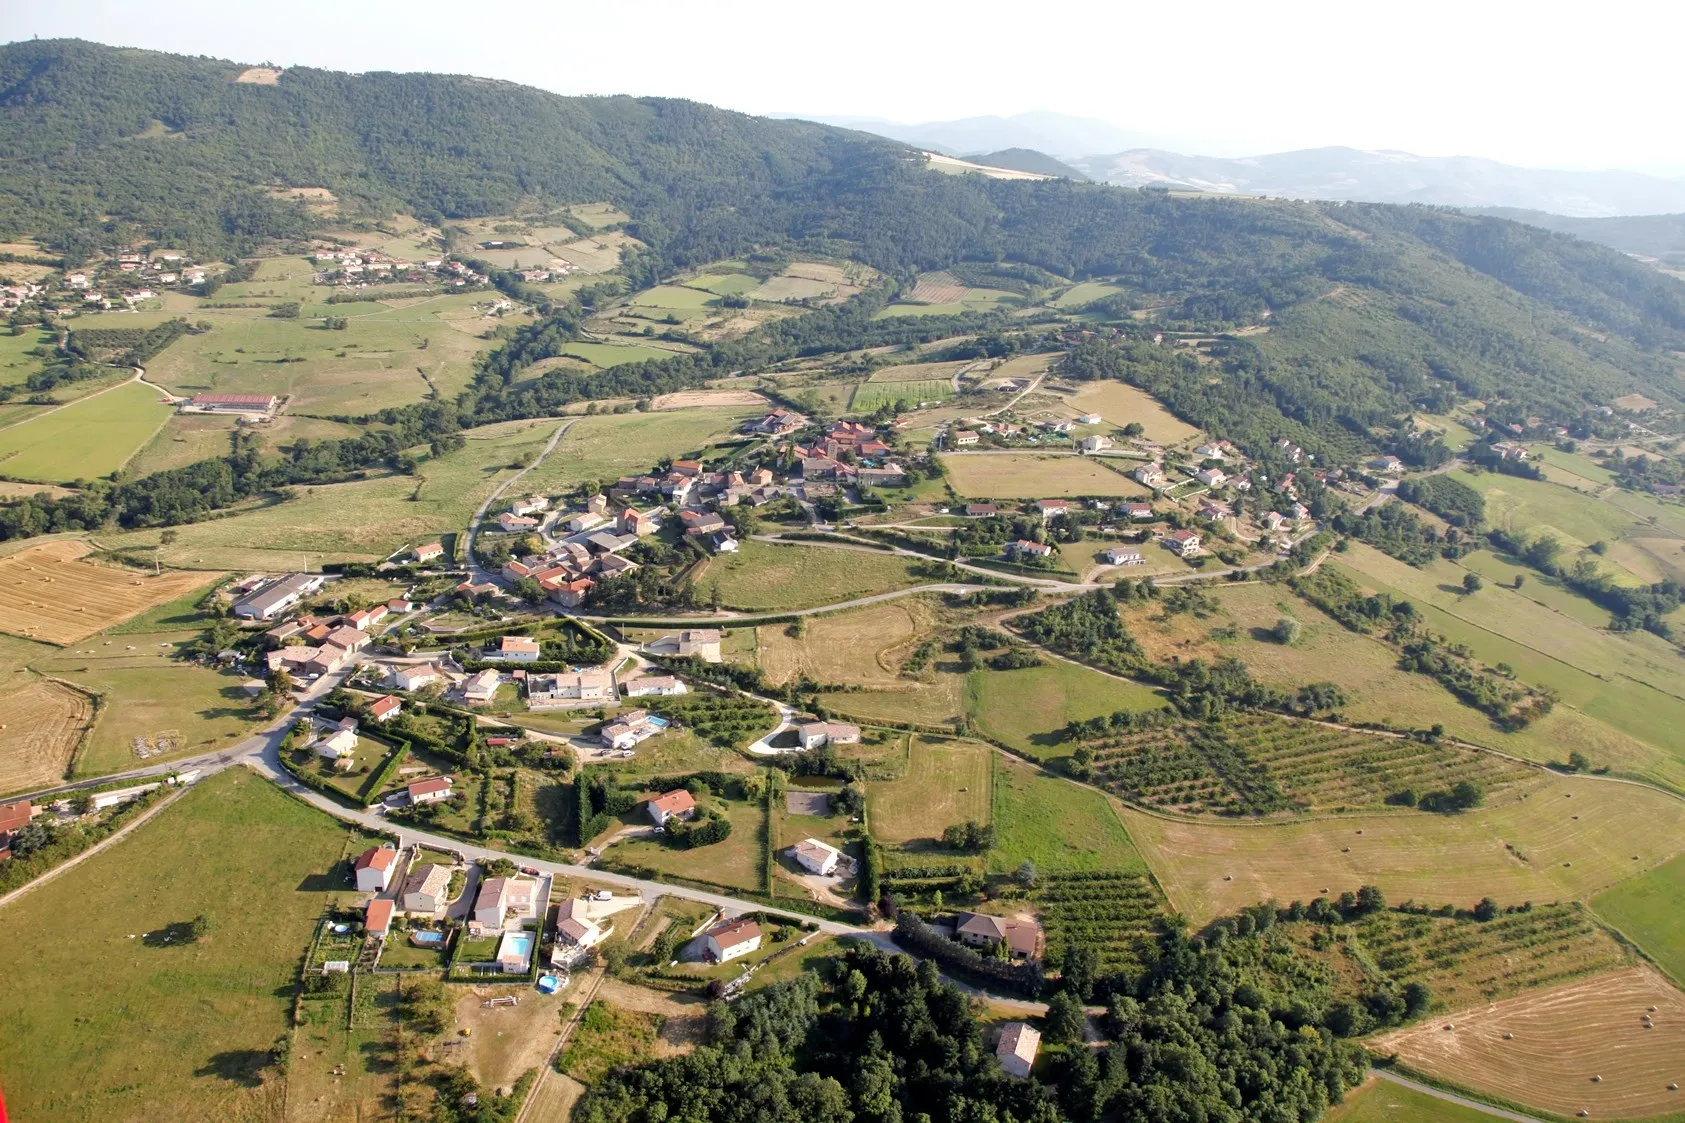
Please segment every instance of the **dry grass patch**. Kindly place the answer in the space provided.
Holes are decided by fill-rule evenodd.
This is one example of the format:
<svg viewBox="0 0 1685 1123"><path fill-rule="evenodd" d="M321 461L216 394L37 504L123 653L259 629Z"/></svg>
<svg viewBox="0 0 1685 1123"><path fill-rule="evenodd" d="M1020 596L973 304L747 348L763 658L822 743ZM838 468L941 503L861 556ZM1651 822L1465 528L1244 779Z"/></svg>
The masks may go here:
<svg viewBox="0 0 1685 1123"><path fill-rule="evenodd" d="M1477 810L1448 815L1414 811L1367 813L1290 823L1213 822L1164 817L1125 807L1122 811L1131 834L1177 908L1198 924L1263 900L1305 900L1373 883L1391 899L1453 904L1467 908L1486 895L1503 905L1585 897L1661 863L1685 847L1685 803L1656 791L1632 785L1556 777L1506 788Z"/></svg>
<svg viewBox="0 0 1685 1123"><path fill-rule="evenodd" d="M0 698L0 792L17 791L49 785L63 779L76 747L92 717L93 707L89 696L63 684L47 680L36 680L20 687L9 689Z"/></svg>
<svg viewBox="0 0 1685 1123"><path fill-rule="evenodd" d="M1095 381L1087 384L1066 400L1081 413L1098 413L1108 423L1119 427L1134 422L1142 423L1147 439L1166 444L1179 443L1200 436L1200 431L1177 418L1149 394L1124 383L1113 381Z"/></svg>
<svg viewBox="0 0 1685 1123"><path fill-rule="evenodd" d="M1149 495L1149 490L1126 476L1085 458L1073 456L1049 456L1033 454L978 454L957 453L944 455L941 461L957 494L970 498L1019 499L1087 495L1115 497L1139 497Z"/></svg>
<svg viewBox="0 0 1685 1123"><path fill-rule="evenodd" d="M895 781L869 783L869 820L873 836L888 844L903 844L916 840L939 840L945 826L972 821L987 823L991 818L993 750L974 742L936 741L914 737L906 774Z"/></svg>
<svg viewBox="0 0 1685 1123"><path fill-rule="evenodd" d="M279 69L267 67L248 67L234 78L235 83L272 86L277 85L283 71Z"/></svg>
<svg viewBox="0 0 1685 1123"><path fill-rule="evenodd" d="M91 549L86 542L58 541L27 548L0 560L0 631L61 646L72 644L120 623L145 610L203 586L206 579L203 573L175 573L159 576L143 576L130 571L79 561Z"/></svg>
<svg viewBox="0 0 1685 1123"><path fill-rule="evenodd" d="M769 399L754 391L739 389L714 389L716 390L684 391L660 395L652 400L650 408L657 411L701 407L746 407L761 408L770 406Z"/></svg>
<svg viewBox="0 0 1685 1123"><path fill-rule="evenodd" d="M866 686L901 686L906 682L898 677L898 667L910 649L912 639L930 631L936 624L934 606L919 597L907 597L836 615L807 619L799 636L792 633L793 625L768 625L757 630L757 659L772 683L783 683L804 675L822 683L843 683Z"/></svg>
<svg viewBox="0 0 1685 1123"><path fill-rule="evenodd" d="M1680 1094L1667 1088L1685 1079L1685 997L1649 968L1629 968L1553 989L1471 1009L1379 1037L1371 1044L1380 1053L1395 1053L1417 1070L1512 1101L1566 1115L1588 1113L1595 1118L1635 1118L1658 1115L1680 1107ZM1653 1028L1646 1028L1646 1014L1653 1020Z"/></svg>

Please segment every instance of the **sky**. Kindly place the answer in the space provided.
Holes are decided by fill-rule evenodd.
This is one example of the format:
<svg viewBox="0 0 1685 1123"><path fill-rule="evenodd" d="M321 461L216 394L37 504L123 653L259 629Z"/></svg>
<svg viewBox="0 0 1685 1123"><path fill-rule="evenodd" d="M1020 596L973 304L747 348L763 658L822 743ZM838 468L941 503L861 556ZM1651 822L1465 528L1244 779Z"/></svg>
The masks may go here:
<svg viewBox="0 0 1685 1123"><path fill-rule="evenodd" d="M1670 118L1680 95L1673 52L1685 33L1685 4L1660 0L1587 3L1396 0L1323 2L1071 0L1046 8L1022 3L855 0L843 5L738 0L729 4L644 0L616 4L293 0L281 5L222 0L81 0L77 3L0 0L0 35L15 39L75 36L116 45L337 70L442 71L508 79L566 94L626 93L690 98L746 112L927 121L1044 109L1100 119L1157 137L1180 151L1235 156L1337 144L1438 156L1471 154L1531 167L1610 168L1685 174L1685 132Z"/></svg>

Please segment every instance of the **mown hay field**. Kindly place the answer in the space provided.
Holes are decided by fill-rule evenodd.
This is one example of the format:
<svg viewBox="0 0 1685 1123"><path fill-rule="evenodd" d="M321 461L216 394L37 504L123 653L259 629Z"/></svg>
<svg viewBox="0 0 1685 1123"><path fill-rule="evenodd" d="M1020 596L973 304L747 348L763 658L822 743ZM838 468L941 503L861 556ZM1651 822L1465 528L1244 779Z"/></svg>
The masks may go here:
<svg viewBox="0 0 1685 1123"><path fill-rule="evenodd" d="M87 543L65 540L29 547L0 559L0 631L61 646L70 645L117 624L141 612L205 585L204 573L175 573L157 576L79 561L89 550Z"/></svg>
<svg viewBox="0 0 1685 1123"><path fill-rule="evenodd" d="M1640 1118L1679 1109L1682 1096L1667 1086L1685 1081L1685 996L1653 971L1643 967L1623 969L1556 988L1466 1010L1378 1037L1372 1046L1382 1054L1394 1053L1418 1071L1524 1105L1570 1116L1584 1112L1599 1119ZM1653 1028L1646 1028L1645 1016L1654 1007Z"/></svg>
<svg viewBox="0 0 1685 1123"><path fill-rule="evenodd" d="M1380 887L1391 901L1408 899L1467 908L1488 895L1501 905L1579 898L1637 876L1685 849L1685 802L1640 786L1558 777L1512 786L1490 797L1484 807L1452 815L1415 811L1355 814L1302 822L1270 823L1195 821L1122 809L1130 832L1177 909L1199 924L1261 900L1307 900L1371 883Z"/></svg>
<svg viewBox="0 0 1685 1123"><path fill-rule="evenodd" d="M63 779L75 749L93 715L93 701L85 694L57 682L38 680L19 686L10 686L0 698L0 793L49 786Z"/></svg>
<svg viewBox="0 0 1685 1123"><path fill-rule="evenodd" d="M1111 381L1095 381L1083 385L1078 392L1067 399L1069 405L1082 413L1096 412L1111 425L1121 427L1131 422L1140 422L1147 439L1165 444L1177 444L1199 436L1199 430L1174 416L1150 394L1121 382Z"/></svg>
<svg viewBox="0 0 1685 1123"><path fill-rule="evenodd" d="M821 606L918 585L924 580L913 575L914 564L907 559L873 551L804 546L778 546L751 540L742 543L738 552L712 557L694 576L696 588L711 592L717 584L721 604L746 611L772 611Z"/></svg>
<svg viewBox="0 0 1685 1123"><path fill-rule="evenodd" d="M907 774L893 781L868 783L868 819L873 836L882 842L898 846L917 841L938 842L946 826L973 821L988 823L991 817L993 750L976 742L937 740L913 737Z"/></svg>
<svg viewBox="0 0 1685 1123"><path fill-rule="evenodd" d="M909 596L840 613L806 619L797 636L793 625L767 625L757 630L756 658L770 682L781 684L804 675L820 683L896 687L908 683L897 674L899 666L914 645L912 640L935 627L935 609L926 597Z"/></svg>
<svg viewBox="0 0 1685 1123"><path fill-rule="evenodd" d="M1086 458L1075 456L1050 456L1034 454L952 453L940 457L954 490L962 497L980 499L1024 499L1080 496L1137 497L1149 495L1150 490L1124 475Z"/></svg>

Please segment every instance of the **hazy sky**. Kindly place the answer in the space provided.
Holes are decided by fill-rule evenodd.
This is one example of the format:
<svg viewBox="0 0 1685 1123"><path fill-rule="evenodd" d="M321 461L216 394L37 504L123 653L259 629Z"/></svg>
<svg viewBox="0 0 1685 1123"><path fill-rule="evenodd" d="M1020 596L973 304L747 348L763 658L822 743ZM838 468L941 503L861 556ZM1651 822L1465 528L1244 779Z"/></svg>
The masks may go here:
<svg viewBox="0 0 1685 1123"><path fill-rule="evenodd" d="M615 3L381 2L133 0L0 0L0 34L10 38L76 36L119 45L346 70L434 70L505 78L565 93L630 93L688 97L744 111L879 117L909 122L1046 109L1093 117L1175 140L1184 150L1239 155L1331 144L1400 149L1428 155L1479 155L1530 166L1617 167L1685 173L1685 134L1673 112L1680 99L1675 52L1685 32L1685 4L1662 0L1562 4L1373 0L1330 2L1069 0L1056 4L855 0L844 4L654 0Z"/></svg>

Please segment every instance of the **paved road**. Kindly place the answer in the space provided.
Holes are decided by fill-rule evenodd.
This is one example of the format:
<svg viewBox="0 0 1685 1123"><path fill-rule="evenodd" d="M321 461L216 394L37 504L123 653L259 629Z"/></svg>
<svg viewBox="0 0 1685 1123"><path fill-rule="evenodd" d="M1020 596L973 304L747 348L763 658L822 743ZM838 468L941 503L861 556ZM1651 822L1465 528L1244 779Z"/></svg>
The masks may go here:
<svg viewBox="0 0 1685 1123"><path fill-rule="evenodd" d="M1375 1073L1380 1078L1443 1101L1517 1123L1540 1123L1540 1117L1521 1114L1441 1090L1385 1069L1374 1069Z"/></svg>

